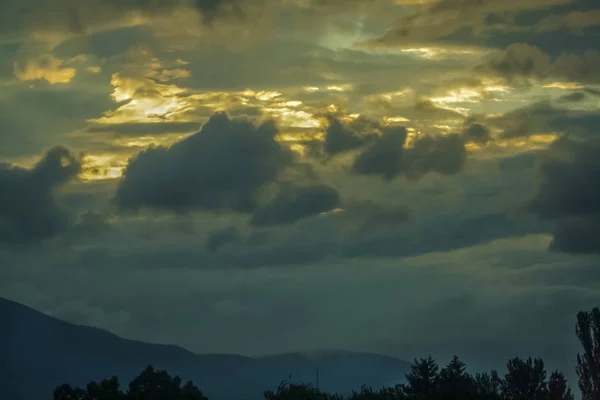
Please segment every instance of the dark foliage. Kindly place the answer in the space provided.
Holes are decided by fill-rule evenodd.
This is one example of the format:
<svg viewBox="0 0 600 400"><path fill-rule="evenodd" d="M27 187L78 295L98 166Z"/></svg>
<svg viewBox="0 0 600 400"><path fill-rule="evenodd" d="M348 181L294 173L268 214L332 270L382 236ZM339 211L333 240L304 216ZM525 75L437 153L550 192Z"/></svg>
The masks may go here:
<svg viewBox="0 0 600 400"><path fill-rule="evenodd" d="M155 370L150 364L135 378L129 384L128 391L122 391L117 377L113 377L99 382L89 382L86 389L74 388L66 384L61 385L54 391L53 400L209 400L191 381L182 386L182 380L177 376L170 376L165 370Z"/></svg>

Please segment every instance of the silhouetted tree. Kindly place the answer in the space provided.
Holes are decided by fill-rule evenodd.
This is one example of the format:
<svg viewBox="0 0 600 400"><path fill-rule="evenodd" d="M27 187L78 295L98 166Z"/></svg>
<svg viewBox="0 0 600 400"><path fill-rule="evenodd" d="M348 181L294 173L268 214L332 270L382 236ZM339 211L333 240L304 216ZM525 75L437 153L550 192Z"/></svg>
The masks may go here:
<svg viewBox="0 0 600 400"><path fill-rule="evenodd" d="M135 378L130 382L127 397L128 400L169 400L178 398L181 390L181 380L178 376L172 377L164 370L156 370L150 365Z"/></svg>
<svg viewBox="0 0 600 400"><path fill-rule="evenodd" d="M476 389L478 394L480 398L485 399L501 399L500 392L502 381L498 374L497 370L493 370L489 373L477 373L475 377Z"/></svg>
<svg viewBox="0 0 600 400"><path fill-rule="evenodd" d="M448 365L441 370L439 374L437 382L439 397L448 400L466 400L475 398L477 394L477 390L475 381L471 375L466 372L466 364L463 362L455 355L451 360Z"/></svg>
<svg viewBox="0 0 600 400"><path fill-rule="evenodd" d="M576 371L579 378L579 387L582 393L582 400L595 400L600 399L600 308L594 308L590 311L580 311L577 316L576 334L583 348L583 354L578 354Z"/></svg>
<svg viewBox="0 0 600 400"><path fill-rule="evenodd" d="M192 381L188 381L181 390L180 400L209 400L202 392L199 388L194 385Z"/></svg>
<svg viewBox="0 0 600 400"><path fill-rule="evenodd" d="M545 400L548 394L546 380L546 373L542 359L537 358L534 360L530 357L525 361L519 358L510 359L507 365L508 371L502 383L502 395L505 400Z"/></svg>
<svg viewBox="0 0 600 400"><path fill-rule="evenodd" d="M166 371L160 370L155 370L150 364L135 378L130 382L128 391L124 394L121 390L118 378L114 376L110 379L106 379L100 382L89 382L85 389L73 388L67 384L63 384L56 388L53 394L53 400L209 400L191 381L186 383L183 387L181 386L182 380L177 376L171 377Z"/></svg>
<svg viewBox="0 0 600 400"><path fill-rule="evenodd" d="M438 377L438 370L439 368L435 360L430 356L426 359L422 358L419 360L415 359L413 365L412 363L410 373L406 374L407 385L404 385L404 390L410 399L425 399L432 398L437 393Z"/></svg>
<svg viewBox="0 0 600 400"><path fill-rule="evenodd" d="M402 389L400 384L392 388L383 388L377 391L373 390L370 386L363 385L360 391L353 391L352 395L346 400L406 400L407 398Z"/></svg>
<svg viewBox="0 0 600 400"><path fill-rule="evenodd" d="M574 397L570 389L567 384L567 380L562 373L558 371L554 371L551 375L548 382L548 400L574 400Z"/></svg>
<svg viewBox="0 0 600 400"><path fill-rule="evenodd" d="M301 384L291 384L284 380L278 387L277 391L273 391L269 390L264 392L265 400L343 400L343 397L322 392L320 390L316 389L309 385Z"/></svg>
<svg viewBox="0 0 600 400"><path fill-rule="evenodd" d="M53 393L53 400L87 400L87 393L85 390L78 388L73 388L67 384L62 384L55 389Z"/></svg>
<svg viewBox="0 0 600 400"><path fill-rule="evenodd" d="M113 376L112 378L104 380L100 382L92 382L88 383L87 388L87 398L90 400L121 400L124 398L124 394L120 389L120 385L117 377Z"/></svg>

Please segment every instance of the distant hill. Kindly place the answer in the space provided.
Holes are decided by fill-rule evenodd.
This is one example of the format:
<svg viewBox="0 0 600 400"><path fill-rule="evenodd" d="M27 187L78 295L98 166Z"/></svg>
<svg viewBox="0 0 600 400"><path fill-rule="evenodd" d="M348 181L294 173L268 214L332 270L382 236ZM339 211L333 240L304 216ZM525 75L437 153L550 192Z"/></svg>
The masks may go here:
<svg viewBox="0 0 600 400"><path fill-rule="evenodd" d="M409 370L409 364L394 358L375 354L340 351L320 351L308 353L295 353L253 358L236 355L198 355L177 346L153 344L124 339L104 330L67 323L15 302L0 298L0 390L3 400L51 400L52 391L58 384L65 383L82 386L92 380L99 380L116 374L124 386L148 364L193 381L213 400L260 400L264 390L276 388L281 381L292 375L292 381L310 383L316 386L316 373L319 369L319 386L324 390L345 393L366 384L377 388L403 381L404 375Z"/></svg>

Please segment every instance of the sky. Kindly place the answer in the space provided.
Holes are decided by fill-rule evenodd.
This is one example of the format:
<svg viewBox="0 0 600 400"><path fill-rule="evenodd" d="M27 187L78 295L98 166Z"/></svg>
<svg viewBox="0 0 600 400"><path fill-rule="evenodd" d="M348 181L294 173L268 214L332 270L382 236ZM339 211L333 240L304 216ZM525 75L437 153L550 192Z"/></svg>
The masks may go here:
<svg viewBox="0 0 600 400"><path fill-rule="evenodd" d="M578 348L574 333L575 313L600 304L600 50L600 5L594 0L58 0L3 0L0 4L0 295L67 321L100 327L127 338L181 345L195 352L255 355L322 349L374 351L408 359L431 354L444 362L455 353L476 368L500 367L510 356L543 356L549 365L571 371Z"/></svg>

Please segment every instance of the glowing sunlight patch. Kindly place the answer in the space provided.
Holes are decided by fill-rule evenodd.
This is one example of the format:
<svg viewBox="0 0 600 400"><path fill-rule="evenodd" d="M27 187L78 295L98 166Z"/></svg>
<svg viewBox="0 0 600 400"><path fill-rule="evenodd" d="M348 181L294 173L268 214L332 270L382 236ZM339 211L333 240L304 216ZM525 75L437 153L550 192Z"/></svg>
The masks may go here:
<svg viewBox="0 0 600 400"><path fill-rule="evenodd" d="M129 156L121 154L88 154L82 158L82 171L78 177L83 181L92 181L116 179L121 178L128 161Z"/></svg>
<svg viewBox="0 0 600 400"><path fill-rule="evenodd" d="M543 86L545 88L553 88L567 90L571 90L580 89L584 88L584 86L577 82L552 82Z"/></svg>

